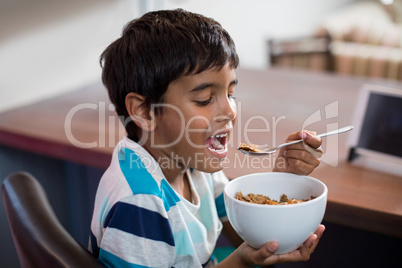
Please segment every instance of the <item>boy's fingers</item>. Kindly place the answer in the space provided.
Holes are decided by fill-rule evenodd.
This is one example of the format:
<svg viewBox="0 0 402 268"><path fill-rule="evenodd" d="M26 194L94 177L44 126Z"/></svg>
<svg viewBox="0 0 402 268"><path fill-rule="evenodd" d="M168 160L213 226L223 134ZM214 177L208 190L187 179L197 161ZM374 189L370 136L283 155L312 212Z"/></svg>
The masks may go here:
<svg viewBox="0 0 402 268"><path fill-rule="evenodd" d="M301 157L296 157L294 158L299 158L304 160L302 161L311 162L307 160L310 159L314 158L319 160L321 157L323 153L321 147L315 149L306 144L302 143L298 144L287 146L287 148L284 148L283 155L288 157L290 156L287 152L293 151L294 154L300 154Z"/></svg>
<svg viewBox="0 0 402 268"><path fill-rule="evenodd" d="M278 242L270 242L266 244L260 249L261 258L260 262L261 262L265 259L271 256L278 250L279 246L277 243Z"/></svg>
<svg viewBox="0 0 402 268"><path fill-rule="evenodd" d="M310 257L317 245L322 235L325 230L325 226L320 224L315 233L310 236L299 249L289 253L285 254L273 255L265 264L279 263L288 262L305 261L309 260Z"/></svg>
<svg viewBox="0 0 402 268"><path fill-rule="evenodd" d="M301 175L305 175L311 173L314 169L316 166L311 165L304 162L299 159L289 158L287 160L291 169L293 173Z"/></svg>
<svg viewBox="0 0 402 268"><path fill-rule="evenodd" d="M314 234L309 237L309 238L303 245L304 248L308 249L308 253L307 251L300 254L305 255L306 253L311 254L312 254L317 246L322 235L325 230L325 229L324 225L319 225L319 226Z"/></svg>
<svg viewBox="0 0 402 268"><path fill-rule="evenodd" d="M304 143L308 145L314 149L318 149L321 145L322 143L322 139L319 137L317 137L315 132L311 131L307 131L303 130L305 131L301 131L293 133L289 135L285 142L289 142L295 140L300 140L300 139L304 140Z"/></svg>
<svg viewBox="0 0 402 268"><path fill-rule="evenodd" d="M316 136L315 132L307 131L300 131L299 134L300 138L304 140L304 142L313 148L316 149L320 147L322 143L322 139L321 138Z"/></svg>
<svg viewBox="0 0 402 268"><path fill-rule="evenodd" d="M321 224L317 229L315 233L317 237L317 238L312 247L310 251L312 252L310 253L313 253L318 244L319 241L323 234L325 230L325 226Z"/></svg>
<svg viewBox="0 0 402 268"><path fill-rule="evenodd" d="M305 243L301 246L299 250L300 250L301 260L305 261L309 260L310 256L312 252L311 250L314 245L314 244L317 239L317 237L314 233L313 235L311 235Z"/></svg>
<svg viewBox="0 0 402 268"><path fill-rule="evenodd" d="M278 250L279 246L277 242L268 242L259 249L258 250L252 249L249 245L245 244L248 248L253 250L248 250L248 254L244 255L246 260L249 260L245 262L253 265L270 264L275 263L275 258L276 260L274 253Z"/></svg>
<svg viewBox="0 0 402 268"><path fill-rule="evenodd" d="M323 151L321 147L321 146L317 148L313 148L306 144L303 144L306 150L307 151L315 158L320 159L323 153Z"/></svg>
<svg viewBox="0 0 402 268"><path fill-rule="evenodd" d="M316 231L317 232L315 232L319 239L320 238L321 238L326 228L325 227L323 224L320 224Z"/></svg>
<svg viewBox="0 0 402 268"><path fill-rule="evenodd" d="M289 159L291 159L300 160L300 164L301 164L305 163L309 165L318 166L320 162L320 158L322 154L319 152L310 152L306 150L300 150L290 149L288 147L284 153L284 156Z"/></svg>
<svg viewBox="0 0 402 268"><path fill-rule="evenodd" d="M293 173L299 174L302 175L310 174L320 163L320 159L319 158L321 155L314 156L305 150L297 150L291 149L293 150L286 150L284 153L285 158L286 156L286 160Z"/></svg>
<svg viewBox="0 0 402 268"><path fill-rule="evenodd" d="M284 254L282 261L308 261L312 252L311 250L314 245L316 240L318 239L316 234L312 234L304 243L305 244L301 245L299 249L289 254Z"/></svg>

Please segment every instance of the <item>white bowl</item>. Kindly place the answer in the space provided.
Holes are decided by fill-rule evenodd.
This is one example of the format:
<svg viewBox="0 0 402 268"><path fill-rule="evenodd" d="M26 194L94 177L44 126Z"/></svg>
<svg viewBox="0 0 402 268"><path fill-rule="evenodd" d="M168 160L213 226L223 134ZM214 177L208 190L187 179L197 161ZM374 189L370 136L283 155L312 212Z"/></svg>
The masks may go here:
<svg viewBox="0 0 402 268"><path fill-rule="evenodd" d="M279 248L274 254L288 253L295 250L301 246L311 234L313 234L321 222L325 213L327 198L327 188L324 183L314 178L307 176L301 176L289 173L269 172L271 173L259 173L246 175L235 179L229 182L224 189L225 204L228 217L234 229L247 244L257 249L271 241L275 241L279 244ZM249 203L235 199L235 195L240 190L245 196L249 193L266 195L273 199L279 200L282 194L286 194L288 198L305 199L315 195L315 199L302 203L286 205L265 205Z"/></svg>

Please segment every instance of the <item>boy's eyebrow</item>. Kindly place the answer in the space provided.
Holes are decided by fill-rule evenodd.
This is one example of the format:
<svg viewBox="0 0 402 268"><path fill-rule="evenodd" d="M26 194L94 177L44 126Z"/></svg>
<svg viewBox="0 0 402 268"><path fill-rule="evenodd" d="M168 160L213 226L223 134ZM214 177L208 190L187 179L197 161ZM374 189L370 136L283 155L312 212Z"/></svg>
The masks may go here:
<svg viewBox="0 0 402 268"><path fill-rule="evenodd" d="M195 92L204 90L206 88L214 86L214 84L212 83L203 83L190 90L190 92Z"/></svg>
<svg viewBox="0 0 402 268"><path fill-rule="evenodd" d="M203 83L190 90L190 92L194 92L201 91L209 87L212 87L216 85L213 83ZM238 79L236 79L232 81L229 84L229 86L236 85L238 84Z"/></svg>

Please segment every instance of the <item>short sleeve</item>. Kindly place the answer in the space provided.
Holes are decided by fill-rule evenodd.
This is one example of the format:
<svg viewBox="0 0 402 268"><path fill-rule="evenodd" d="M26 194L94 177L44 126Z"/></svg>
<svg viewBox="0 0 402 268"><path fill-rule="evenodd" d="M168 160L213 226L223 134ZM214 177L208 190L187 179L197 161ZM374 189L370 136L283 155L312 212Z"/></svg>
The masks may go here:
<svg viewBox="0 0 402 268"><path fill-rule="evenodd" d="M136 265L143 267L160 267L165 265L174 263L175 252L173 235L168 219L156 211L145 207L139 206L135 197L130 199L118 202L111 208L103 224L104 232L100 246L98 250L99 254L99 259L104 263L111 267L132 267ZM154 258L157 254L160 258Z"/></svg>

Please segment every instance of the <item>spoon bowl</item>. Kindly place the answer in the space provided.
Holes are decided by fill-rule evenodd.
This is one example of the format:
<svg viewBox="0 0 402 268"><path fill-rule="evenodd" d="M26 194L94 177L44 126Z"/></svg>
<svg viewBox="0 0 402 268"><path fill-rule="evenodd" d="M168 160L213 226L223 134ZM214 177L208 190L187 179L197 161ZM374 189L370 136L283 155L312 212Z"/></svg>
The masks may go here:
<svg viewBox="0 0 402 268"><path fill-rule="evenodd" d="M259 156L268 155L272 154L276 152L281 148L290 145L298 143L304 141L302 139L284 143L274 148L270 148L262 149L258 151L254 151L243 149L240 147L236 148L243 153L249 155ZM324 137L337 134L343 133L349 131L353 129L353 126L348 126L339 129L324 133L317 135L317 137Z"/></svg>

